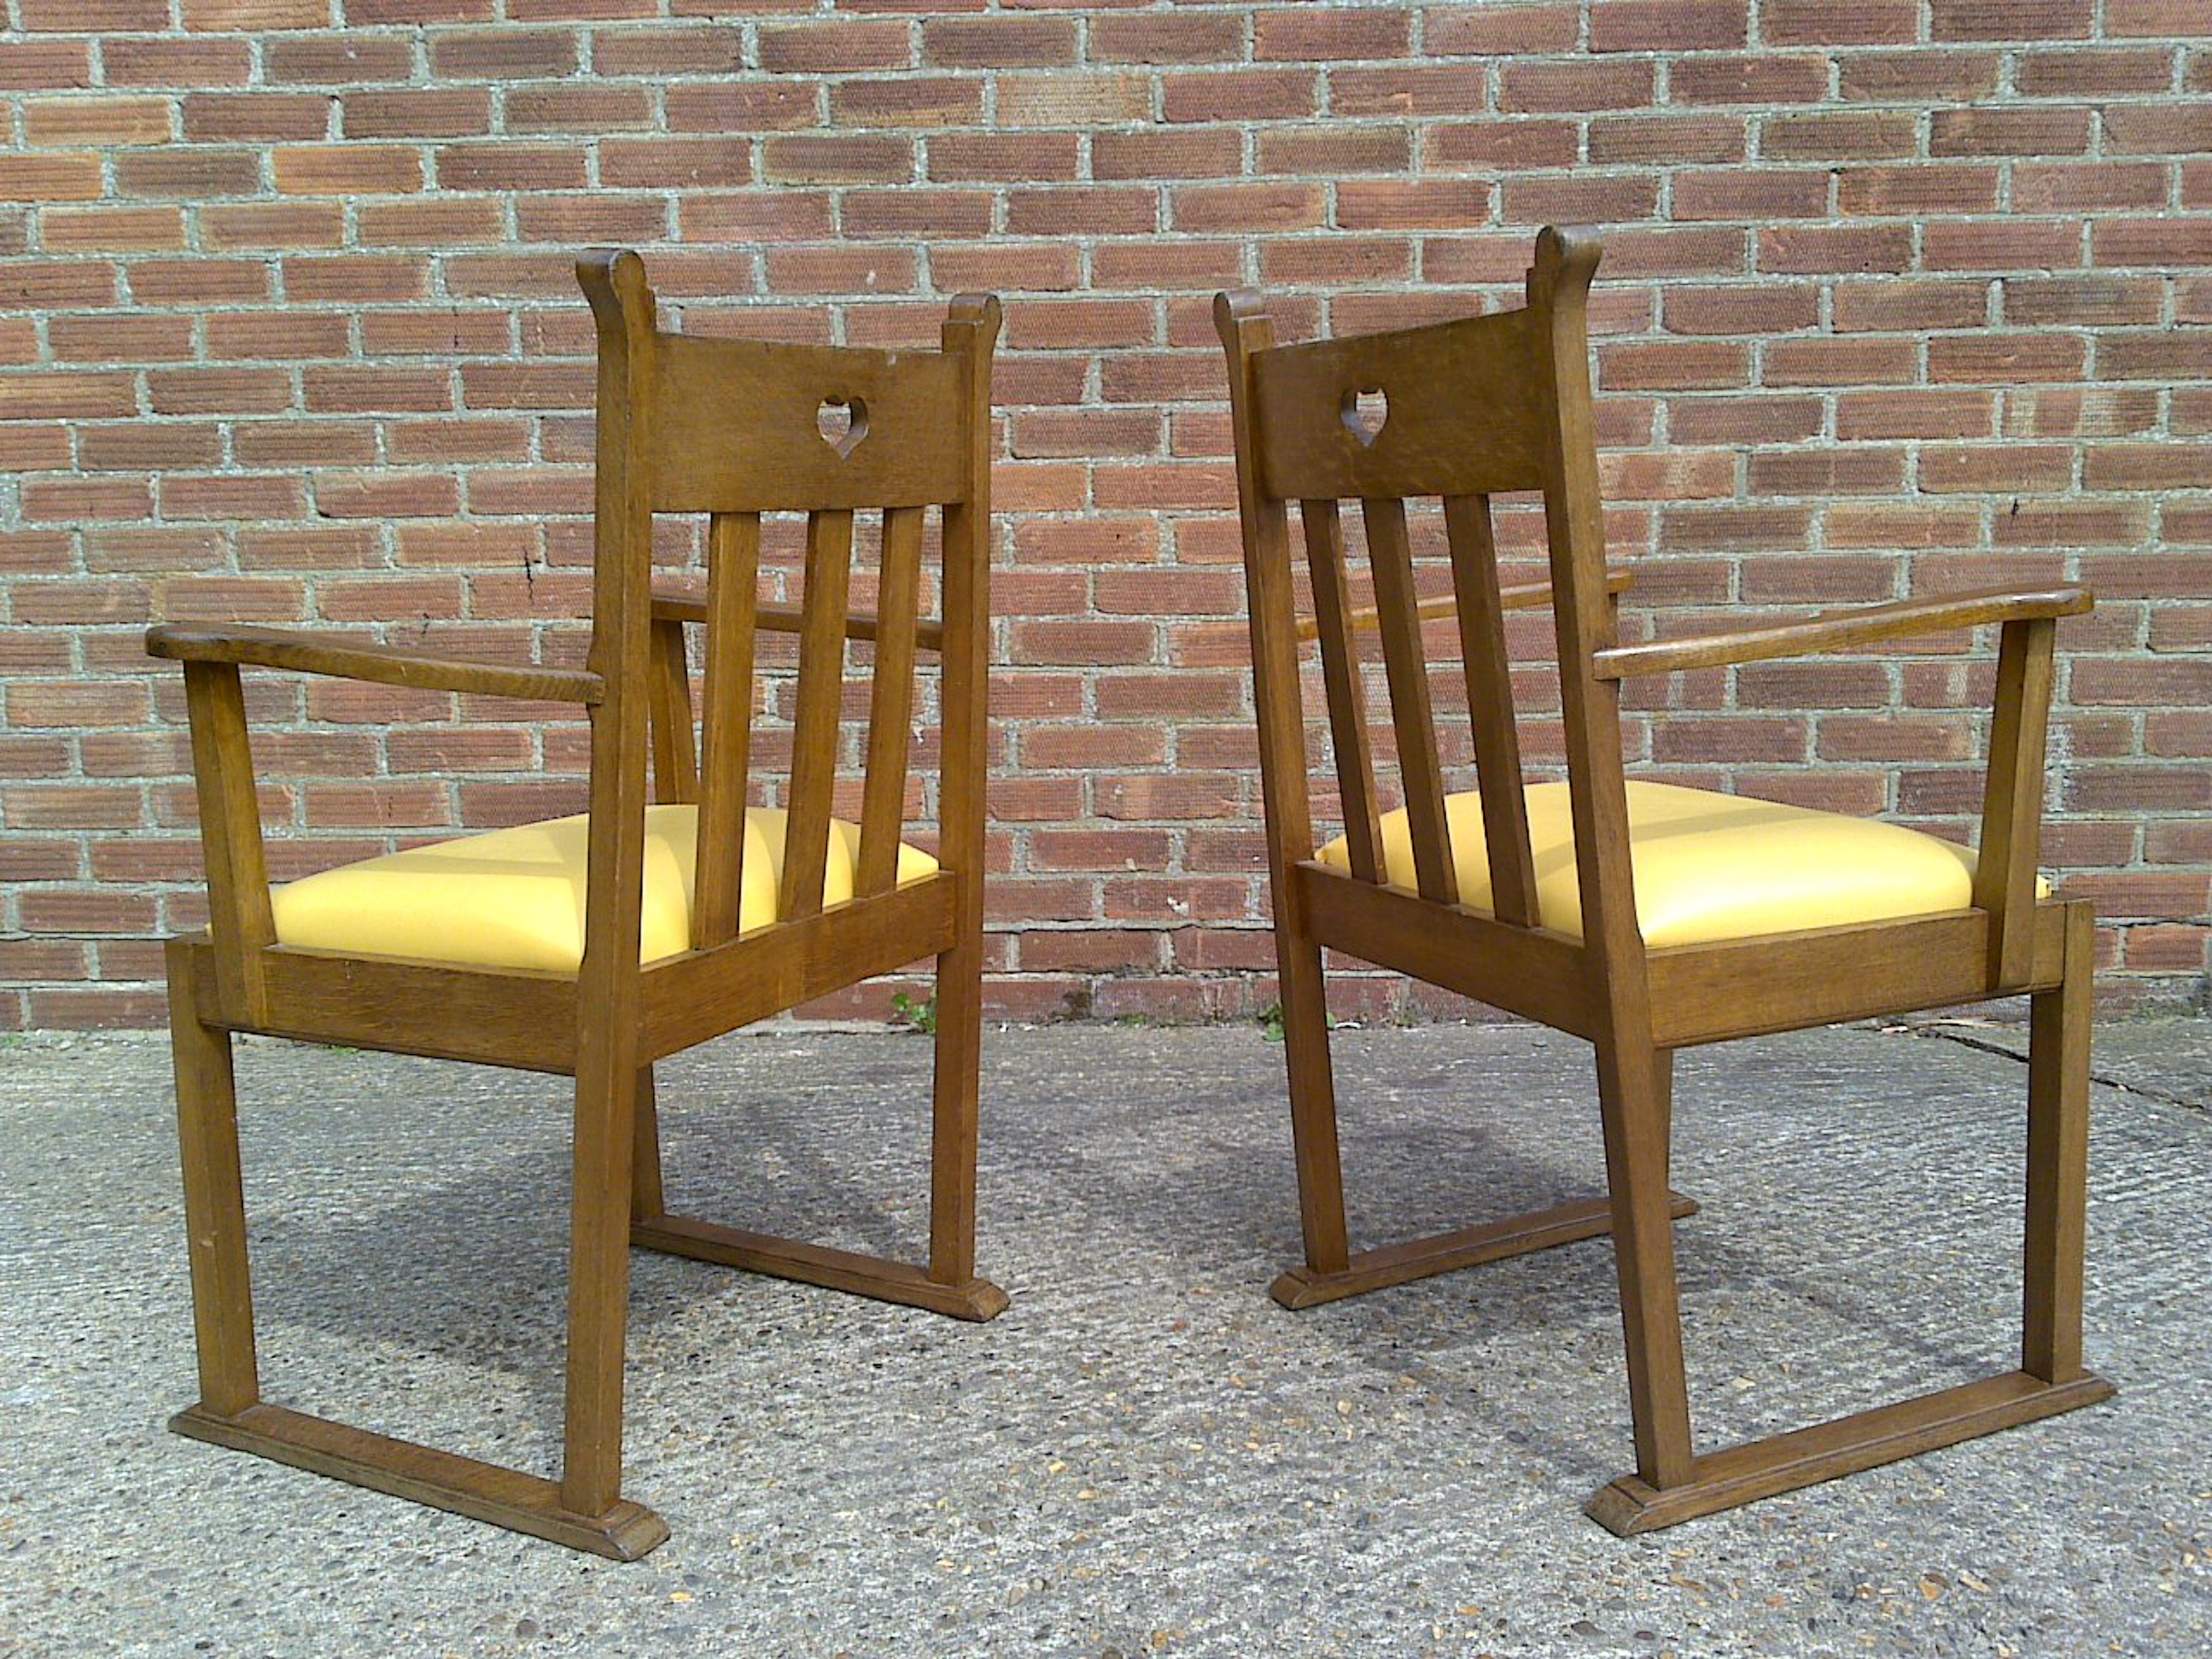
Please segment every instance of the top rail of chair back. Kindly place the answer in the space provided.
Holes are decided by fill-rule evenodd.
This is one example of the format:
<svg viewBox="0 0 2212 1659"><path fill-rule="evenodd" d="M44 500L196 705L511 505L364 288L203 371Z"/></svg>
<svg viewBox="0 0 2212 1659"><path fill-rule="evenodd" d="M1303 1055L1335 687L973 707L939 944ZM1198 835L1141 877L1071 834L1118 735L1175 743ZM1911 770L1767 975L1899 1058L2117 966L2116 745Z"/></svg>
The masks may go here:
<svg viewBox="0 0 2212 1659"><path fill-rule="evenodd" d="M1548 336L1538 313L1518 309L1417 329L1281 346L1258 355L1254 366L1254 413L1263 489L1275 499L1395 498L1474 495L1539 489L1542 484L1549 399L1542 394L1541 378L1549 373Z"/></svg>
<svg viewBox="0 0 2212 1659"><path fill-rule="evenodd" d="M763 342L669 333L656 326L653 295L630 255L579 265L597 317L604 354L635 338L643 349L641 404L651 423L651 507L657 512L793 512L941 505L969 501L975 494L968 396L970 368L987 374L997 301L955 302L946 326L946 349L902 349ZM963 321L981 322L980 343L963 350L957 340Z"/></svg>
<svg viewBox="0 0 2212 1659"><path fill-rule="evenodd" d="M945 354L787 344L660 335L653 412L661 458L655 470L654 507L674 512L809 510L918 506L960 501L969 496L970 443L960 415L963 365Z"/></svg>

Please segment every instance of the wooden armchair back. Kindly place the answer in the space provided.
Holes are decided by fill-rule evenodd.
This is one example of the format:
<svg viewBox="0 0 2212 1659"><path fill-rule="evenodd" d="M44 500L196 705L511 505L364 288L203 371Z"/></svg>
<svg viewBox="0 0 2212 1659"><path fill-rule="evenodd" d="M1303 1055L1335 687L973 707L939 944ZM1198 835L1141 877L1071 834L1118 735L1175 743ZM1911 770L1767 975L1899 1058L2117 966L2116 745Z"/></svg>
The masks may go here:
<svg viewBox="0 0 2212 1659"><path fill-rule="evenodd" d="M1626 830L1614 699L1597 693L1590 659L1613 640L1589 410L1585 307L1598 250L1547 229L1540 239L1522 309L1395 332L1278 347L1257 295L1224 295L1216 315L1228 355L1248 552L1264 782L1283 857L1304 860L1313 850L1298 697L1286 506L1299 502L1352 875L1371 884L1384 878L1376 783L1358 641L1363 623L1379 632L1418 891L1425 900L1455 905L1458 895L1421 626L1436 608L1417 599L1406 513L1407 498L1442 497L1496 918L1522 928L1540 925L1503 615L1543 592L1500 586L1491 495L1537 490L1544 497L1585 916L1629 913L1625 890L1609 907L1596 889L1625 867ZM1352 611L1340 501L1359 501L1376 598L1372 617ZM1620 861L1595 855L1610 830Z"/></svg>
<svg viewBox="0 0 2212 1659"><path fill-rule="evenodd" d="M645 750L649 743L659 798L699 805L692 949L708 950L737 936L750 763L757 635L764 629L799 635L799 662L778 921L799 921L821 910L849 636L874 641L854 896L881 895L895 884L905 798L918 650L941 652L943 864L980 875L983 757L989 364L1000 319L997 301L963 296L952 302L939 351L890 350L695 337L662 331L636 255L594 254L578 268L599 333L595 662L629 701L606 725L629 817L642 805ZM708 514L705 597L651 592L652 522L656 514ZM806 515L802 600L795 610L762 606L757 599L763 514ZM856 512L881 514L881 568L876 614L857 617L848 606ZM921 617L925 514L941 512L943 621ZM682 635L686 622L704 624L704 674L698 747Z"/></svg>

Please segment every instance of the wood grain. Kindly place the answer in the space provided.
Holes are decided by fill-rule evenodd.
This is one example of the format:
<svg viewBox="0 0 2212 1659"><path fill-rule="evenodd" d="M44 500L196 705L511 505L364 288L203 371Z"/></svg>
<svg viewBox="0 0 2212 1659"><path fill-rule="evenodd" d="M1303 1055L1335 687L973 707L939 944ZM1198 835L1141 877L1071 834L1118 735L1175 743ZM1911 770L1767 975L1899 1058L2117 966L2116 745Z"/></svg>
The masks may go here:
<svg viewBox="0 0 2212 1659"><path fill-rule="evenodd" d="M694 949L708 949L735 937L739 926L750 761L750 741L757 631L755 622L761 528L757 514L717 514L710 520L708 544L709 585L706 605L707 655L702 743L704 765L696 837L691 943Z"/></svg>
<svg viewBox="0 0 2212 1659"><path fill-rule="evenodd" d="M2078 586L2031 591L1998 590L1892 602L1713 635L1606 649L1595 656L1595 672L1600 678L1615 679L1851 648L1899 639L1984 624L2086 614L2093 606L2090 594Z"/></svg>
<svg viewBox="0 0 2212 1659"><path fill-rule="evenodd" d="M154 657L179 661L258 665L419 690L499 696L535 701L594 704L604 693L599 676L586 671L549 666L487 664L376 645L343 642L293 630L245 624L167 623L149 629L145 648Z"/></svg>
<svg viewBox="0 0 2212 1659"><path fill-rule="evenodd" d="M1442 496L1532 489L1540 487L1542 430L1526 398L1534 355L1541 345L1525 311L1457 320L1401 332L1276 347L1258 356L1254 371L1254 428L1263 489L1277 499ZM1388 417L1370 444L1361 443L1345 420L1346 400L1378 389L1388 400ZM1449 398L1436 395L1440 385L1452 388Z"/></svg>
<svg viewBox="0 0 2212 1659"><path fill-rule="evenodd" d="M1382 847L1364 679L1357 641L1351 626L1346 563L1339 504L1331 499L1301 502L1300 514L1316 605L1315 623L1321 642L1324 685L1345 824L1347 857L1353 875L1369 883L1382 880Z"/></svg>
<svg viewBox="0 0 2212 1659"><path fill-rule="evenodd" d="M1402 501L1391 498L1363 500L1362 505L1381 621L1379 625L1416 883L1421 896L1437 904L1456 904L1458 891L1428 678L1413 592L1412 562Z"/></svg>
<svg viewBox="0 0 2212 1659"><path fill-rule="evenodd" d="M1492 912L1503 922L1527 926L1541 925L1526 810L1515 702L1489 499L1484 496L1447 497L1444 510L1483 818L1486 859L1492 890Z"/></svg>
<svg viewBox="0 0 2212 1659"><path fill-rule="evenodd" d="M802 631L798 684L793 723L793 758L778 910L779 920L793 921L817 913L822 907L844 682L844 623L850 576L854 522L850 510L830 509L809 515L805 582L806 626Z"/></svg>
<svg viewBox="0 0 2212 1659"><path fill-rule="evenodd" d="M659 394L652 413L660 449L653 492L653 507L663 512L822 511L935 504L963 499L969 492L971 458L963 425L945 414L959 407L960 368L949 354L662 335L657 340ZM823 404L857 401L866 409L866 435L845 453L824 440L818 421Z"/></svg>
<svg viewBox="0 0 2212 1659"><path fill-rule="evenodd" d="M895 507L885 512L883 528L878 607L880 619L872 675L859 844L854 878L854 894L865 897L888 890L895 882L905 801L914 699L915 641L923 526L921 508Z"/></svg>
<svg viewBox="0 0 2212 1659"><path fill-rule="evenodd" d="M704 624L708 617L705 596L665 580L654 587L653 608L655 617L681 623ZM762 632L799 634L804 629L804 610L799 607L757 605L755 611L756 627ZM878 619L872 613L853 612L847 617L846 635L848 639L872 642L878 636ZM915 634L916 648L935 653L942 647L943 628L940 620L923 617L917 623Z"/></svg>

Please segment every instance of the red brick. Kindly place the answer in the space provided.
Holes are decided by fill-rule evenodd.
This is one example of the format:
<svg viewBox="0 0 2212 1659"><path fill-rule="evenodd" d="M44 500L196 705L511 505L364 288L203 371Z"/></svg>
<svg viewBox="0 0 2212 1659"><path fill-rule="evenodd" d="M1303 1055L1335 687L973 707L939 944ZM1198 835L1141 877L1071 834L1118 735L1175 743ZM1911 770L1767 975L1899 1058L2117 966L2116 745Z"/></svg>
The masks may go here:
<svg viewBox="0 0 2212 1659"><path fill-rule="evenodd" d="M1078 27L1073 18L1000 14L974 18L945 17L927 19L922 27L922 61L932 65L968 68L1036 68L1073 64L1077 60Z"/></svg>
<svg viewBox="0 0 2212 1659"><path fill-rule="evenodd" d="M2087 38L2092 31L2096 0L1929 0L1930 38L1936 40L2039 40Z"/></svg>
<svg viewBox="0 0 2212 1659"><path fill-rule="evenodd" d="M1597 0L1589 9L1589 45L1594 52L1681 52L1721 50L1745 46L1747 38L1749 0Z"/></svg>

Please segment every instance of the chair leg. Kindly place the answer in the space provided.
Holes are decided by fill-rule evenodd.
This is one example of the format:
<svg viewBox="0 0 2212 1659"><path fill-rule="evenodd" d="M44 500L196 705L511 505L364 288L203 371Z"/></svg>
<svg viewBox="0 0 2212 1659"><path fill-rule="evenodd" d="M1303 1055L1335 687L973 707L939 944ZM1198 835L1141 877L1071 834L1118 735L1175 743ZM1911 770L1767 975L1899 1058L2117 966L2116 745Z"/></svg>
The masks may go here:
<svg viewBox="0 0 2212 1659"><path fill-rule="evenodd" d="M933 1047L931 1208L928 1278L940 1285L973 1287L980 1318L989 1318L1009 1304L1005 1292L975 1276L981 999L980 939L966 939L937 958Z"/></svg>
<svg viewBox="0 0 2212 1659"><path fill-rule="evenodd" d="M257 1404L259 1398L230 1032L200 1022L191 955L173 945L168 952L169 996L184 1192L200 1387L199 1411L229 1418Z"/></svg>
<svg viewBox="0 0 2212 1659"><path fill-rule="evenodd" d="M2061 986L2032 998L2023 1340L2021 1369L1697 1457L1686 1474L1671 1480L1645 1467L1644 1407L1638 1401L1639 1471L1614 1481L1591 1498L1587 1511L1610 1530L1625 1534L1652 1530L2100 1401L2113 1394L2112 1385L2082 1368L2081 1342L2093 925L2088 906L2069 906L2065 918L2064 970ZM1622 1270L1625 1295L1630 1274L1625 1254Z"/></svg>
<svg viewBox="0 0 2212 1659"><path fill-rule="evenodd" d="M631 1164L631 1218L634 1222L652 1220L665 1214L656 1091L653 1069L649 1064L638 1068L635 1099L634 1140Z"/></svg>
<svg viewBox="0 0 2212 1659"><path fill-rule="evenodd" d="M2087 906L2069 906L2062 986L2031 999L2029 1104L2025 1240L2022 1370L2051 1383L2064 1383L2083 1376L2081 1337L2094 921Z"/></svg>
<svg viewBox="0 0 2212 1659"><path fill-rule="evenodd" d="M202 1024L196 1001L192 947L177 941L167 954L188 1239L199 1359L200 1400L169 1420L173 1431L614 1559L633 1560L665 1540L668 1529L653 1513L634 1503L612 1501L582 1513L565 1503L558 1484L506 1468L368 1431L259 1401L229 1031Z"/></svg>
<svg viewBox="0 0 2212 1659"><path fill-rule="evenodd" d="M632 1242L643 1248L858 1294L974 1321L988 1321L1011 1304L1005 1291L974 1273L981 998L981 954L979 942L957 946L938 957L933 1079L930 1247L927 1267L724 1225L696 1217L661 1214L635 1218L629 1233Z"/></svg>
<svg viewBox="0 0 2212 1659"><path fill-rule="evenodd" d="M1307 1261L1279 1275L1269 1289L1273 1300L1289 1310L1300 1310L1472 1266L1603 1236L1613 1227L1613 1209L1604 1199L1579 1200L1430 1237L1352 1253L1349 1249L1320 950L1277 928L1285 1042ZM1696 1213L1697 1204L1680 1194L1668 1193L1668 1213L1675 1219Z"/></svg>
<svg viewBox="0 0 2212 1659"><path fill-rule="evenodd" d="M568 1328L562 1503L578 1514L598 1515L617 1501L620 1481L623 1434L623 1370L625 1354L636 1069L595 1064L587 1057L576 1077Z"/></svg>
<svg viewBox="0 0 2212 1659"><path fill-rule="evenodd" d="M1671 1058L1645 1043L1614 1036L1596 1046L1601 1106L1638 1475L1655 1488L1675 1486L1690 1478L1692 1452L1667 1175L1671 1092Z"/></svg>
<svg viewBox="0 0 2212 1659"><path fill-rule="evenodd" d="M1279 1276L1270 1293L1286 1306L1304 1305L1303 1295L1311 1284L1346 1272L1349 1249L1321 948L1295 935L1290 925L1279 918L1277 934L1280 1007L1305 1263Z"/></svg>

